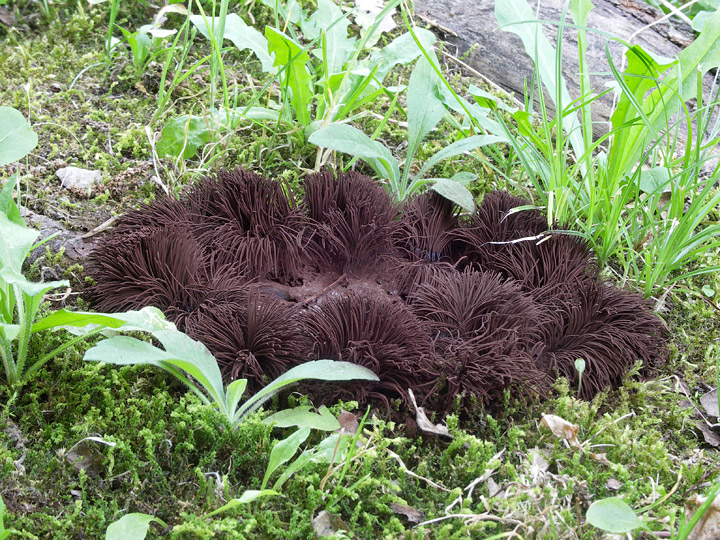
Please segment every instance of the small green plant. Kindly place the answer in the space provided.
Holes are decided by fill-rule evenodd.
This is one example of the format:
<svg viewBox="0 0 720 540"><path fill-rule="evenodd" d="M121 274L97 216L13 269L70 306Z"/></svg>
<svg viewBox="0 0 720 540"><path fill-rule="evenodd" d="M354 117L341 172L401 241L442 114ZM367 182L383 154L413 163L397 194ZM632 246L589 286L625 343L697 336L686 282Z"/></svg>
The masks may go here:
<svg viewBox="0 0 720 540"><path fill-rule="evenodd" d="M411 75L407 91L408 146L403 168L401 173L400 164L387 147L350 125L335 123L312 134L308 141L321 147L346 153L362 160L382 179L386 180L388 189L400 202L427 186L468 211L474 211L474 199L466 185L477 177L473 173L459 172L452 178L427 178L427 173L440 161L474 150L482 146L505 142L502 137L490 135L477 135L459 140L442 149L427 160L417 173L410 177L413 161L422 142L444 117L447 111L439 93L438 78L427 59L420 57Z"/></svg>
<svg viewBox="0 0 720 540"><path fill-rule="evenodd" d="M209 518L232 509L238 506L247 504L262 498L280 495L279 490L290 477L311 463L329 464L329 469L325 479L331 475L334 465L343 464L341 478L346 474L347 468L356 455L358 438L367 417L367 412L354 435L341 432L341 427L338 421L324 406L316 413L311 412L307 406L301 406L294 409L280 411L264 419L264 422L279 427L290 427L295 426L299 428L283 439L275 443L271 449L268 464L259 490L246 490L238 497L232 499L220 507L204 515L203 518ZM124 516L110 525L106 532L106 540L144 540L153 521L166 528L165 522L151 515L142 513L132 513ZM308 439L311 429L316 429L336 432L321 441L317 446L304 450L285 470L276 481L272 489L267 489L270 478L283 465L291 461L302 444ZM263 402L266 398L257 396L264 396L267 389L274 387L272 383L247 401L256 403L259 398ZM318 368L325 369L325 363L334 364L342 364L342 362L319 361ZM328 507L336 500L337 486L332 494Z"/></svg>
<svg viewBox="0 0 720 540"><path fill-rule="evenodd" d="M133 319L133 314L119 314L111 317L101 314L63 311L54 313L36 321L40 306L47 293L53 289L69 286L69 281L31 282L24 276L22 267L30 253L52 238L37 242L40 232L27 227L13 198L13 194L19 175L14 175L8 179L0 192L0 356L3 366L5 383L11 386L21 384L49 361L68 348L81 341L108 328L118 327ZM13 109L1 107L0 112L0 136L0 167L25 156L37 143L37 135L30 130L21 114ZM84 334L71 339L38 358L29 357L29 343L34 334L74 324L79 321L84 325L95 325Z"/></svg>
<svg viewBox="0 0 720 540"><path fill-rule="evenodd" d="M720 337L715 342L716 368L716 394L718 406L719 416L718 421L720 421Z"/></svg>
<svg viewBox="0 0 720 540"><path fill-rule="evenodd" d="M34 370L52 357L47 355L39 360L25 373L30 338L34 332L33 325L39 306L45 294L52 289L69 285L66 281L35 283L28 281L22 273L22 266L30 252L41 244L35 243L40 233L27 228L12 195L19 177L15 174L7 180L0 193L0 351L6 383L13 385L20 382ZM21 113L9 107L0 107L0 167L23 158L37 145L37 136L30 128ZM56 349L54 354L61 352Z"/></svg>
<svg viewBox="0 0 720 540"><path fill-rule="evenodd" d="M413 62L421 54L410 34L401 35L383 48L370 53L368 45L371 36L384 16L400 2L394 0L377 16L374 24L357 39L348 34L349 19L332 0L320 0L316 11L310 15L293 3L287 7L275 2L265 3L287 18L284 26L266 27L264 34L249 25L238 15L233 13L210 17L203 13L189 16L189 20L198 32L211 41L213 51L220 50L223 39L230 40L237 49L251 51L260 62L261 70L271 77L246 105L231 104L223 67L219 63L223 89L223 104L218 108L211 94L208 115L187 115L167 121L157 148L159 157L169 156L187 159L193 157L199 149L222 133L232 130L243 120L262 122L271 127L293 130L300 127L306 137L318 129L331 123L353 117L365 105L386 94L394 97L401 88L386 89L382 83L395 65ZM431 32L419 28L417 32L427 46L432 46L435 38ZM278 82L279 101L273 99L273 84ZM266 106L256 105L262 100L267 100Z"/></svg>
<svg viewBox="0 0 720 540"><path fill-rule="evenodd" d="M0 109L0 167L3 167L21 159L27 155L37 146L38 140L37 134L30 127L22 114L14 108L2 106Z"/></svg>
<svg viewBox="0 0 720 540"><path fill-rule="evenodd" d="M109 525L106 531L105 540L144 540L150 527L153 522L157 523L164 528L168 525L162 520L151 515L142 513L129 513Z"/></svg>
<svg viewBox="0 0 720 540"><path fill-rule="evenodd" d="M0 540L4 540L9 537L16 532L12 529L6 529L4 523L6 508L5 503L0 495Z"/></svg>
<svg viewBox="0 0 720 540"><path fill-rule="evenodd" d="M574 363L576 371L578 372L578 395L581 395L582 387L582 380L583 376L586 366L586 361L582 358L577 358Z"/></svg>

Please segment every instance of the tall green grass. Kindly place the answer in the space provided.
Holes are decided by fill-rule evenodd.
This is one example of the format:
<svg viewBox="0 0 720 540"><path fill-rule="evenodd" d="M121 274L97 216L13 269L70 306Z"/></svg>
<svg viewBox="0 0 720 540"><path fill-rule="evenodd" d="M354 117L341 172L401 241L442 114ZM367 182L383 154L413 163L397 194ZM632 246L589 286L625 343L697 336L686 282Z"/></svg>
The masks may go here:
<svg viewBox="0 0 720 540"><path fill-rule="evenodd" d="M699 38L673 60L658 60L638 46L624 42L628 67L621 73L607 51L607 57L617 90L616 104L607 134L593 140L593 103L607 92L593 93L587 66L586 18L592 7L590 0L572 0L568 6L573 23L565 23L566 10L557 26L555 46L545 38L530 6L523 0L496 1L496 15L503 29L518 34L534 64L533 80L527 85L524 109L510 108L486 95L477 96L474 104L463 103L462 109L481 130L489 127L477 113L478 107L490 110L494 124L489 128L510 141L505 163L494 163L498 170L509 171L519 164L523 174L506 178L519 190L528 182L535 189L537 205L546 209L550 226L562 225L583 236L594 249L602 266L611 263L619 272L649 296L689 276L718 271L719 267L703 267L703 254L720 246L720 227L717 216L720 193L716 188L720 173L717 161L720 137L718 77L710 92L703 96L702 78L709 70L720 65L720 10L709 20ZM568 26L577 29L580 66L580 96L573 101L567 90L563 74L563 34ZM686 125L688 136L684 146L680 143L680 124ZM433 66L446 86L451 88L437 63ZM695 111L687 104L697 99ZM428 61L433 57L425 51Z"/></svg>

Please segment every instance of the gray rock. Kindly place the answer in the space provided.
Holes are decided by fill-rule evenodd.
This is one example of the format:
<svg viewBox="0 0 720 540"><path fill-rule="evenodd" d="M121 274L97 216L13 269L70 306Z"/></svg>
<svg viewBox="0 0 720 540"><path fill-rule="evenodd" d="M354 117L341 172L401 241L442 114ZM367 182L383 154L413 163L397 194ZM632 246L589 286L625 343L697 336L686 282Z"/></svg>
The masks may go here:
<svg viewBox="0 0 720 540"><path fill-rule="evenodd" d="M59 169L56 172L57 177L61 180L61 185L79 196L87 198L91 196L94 185L100 182L102 175L101 171L84 169L70 166Z"/></svg>

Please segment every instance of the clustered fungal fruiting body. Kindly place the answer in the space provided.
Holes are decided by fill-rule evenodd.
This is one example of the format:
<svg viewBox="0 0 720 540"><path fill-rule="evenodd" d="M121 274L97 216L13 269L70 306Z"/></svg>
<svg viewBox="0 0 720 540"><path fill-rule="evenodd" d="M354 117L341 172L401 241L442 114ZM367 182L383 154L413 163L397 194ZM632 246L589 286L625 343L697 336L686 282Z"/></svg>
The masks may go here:
<svg viewBox="0 0 720 540"><path fill-rule="evenodd" d="M458 395L490 404L508 389L542 391L559 374L577 385L576 358L586 360L581 396L589 399L604 388L619 384L624 373L639 360L649 375L667 359L664 327L639 295L601 282L588 246L576 236L548 231L547 222L538 210L509 211L528 202L503 192L489 193L475 213L465 217L454 204L435 194L422 194L398 207L382 187L363 175L319 173L304 180L304 198L298 203L281 184L242 170L220 172L189 190L181 201L167 197L125 216L92 254L87 268L94 281L86 295L99 310L118 311L155 305L190 336L203 342L216 357L226 379L247 378L254 389L297 364L321 357L366 365L377 373L381 382L344 387L352 399L406 399L409 387L424 406L449 411Z"/></svg>

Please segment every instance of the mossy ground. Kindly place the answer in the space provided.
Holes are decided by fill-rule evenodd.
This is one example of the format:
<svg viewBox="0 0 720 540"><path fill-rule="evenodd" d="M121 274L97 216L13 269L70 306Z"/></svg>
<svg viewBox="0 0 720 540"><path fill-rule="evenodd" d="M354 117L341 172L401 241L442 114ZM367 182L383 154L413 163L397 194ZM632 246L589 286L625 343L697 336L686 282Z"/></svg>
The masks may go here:
<svg viewBox="0 0 720 540"><path fill-rule="evenodd" d="M673 354L667 368L655 380L639 381L631 375L620 389L604 393L590 403L578 401L562 380L548 397L512 396L490 411L447 417L454 439L427 438L400 422L389 422L371 414L362 439L367 448L342 477L321 464L309 464L283 486L282 496L244 506L212 518L202 517L247 489L259 489L274 440L284 436L253 417L234 432L172 377L151 368L118 368L82 362L83 348L71 348L40 371L19 391L1 388L0 488L9 513L5 522L25 538L102 538L107 525L129 511L158 515L169 527L152 526L150 538L313 538L312 518L326 508L344 520L354 538L483 538L512 531L525 538L596 538L600 533L585 523L584 512L594 499L620 494L636 509L670 496L647 513L655 529L678 517L689 492L705 492L720 467L717 450L705 444L694 423L698 396L715 385L718 363L712 344L720 329L718 310L697 295L704 285L720 292L720 279L713 275L685 283L668 296L663 316L671 330ZM0 103L21 110L30 120L41 141L26 163L0 171L0 179L16 168L24 173L23 204L76 230L87 231L111 216L152 198L159 189L151 179L155 172L144 126L158 133L168 115L195 110L209 75L203 70L178 88L169 109L158 114L155 96L122 55L105 65L108 7L78 1L38 14L39 3L18 1L9 6L18 17L17 28L0 27ZM296 184L302 171L314 168L316 152L297 132L275 133L261 126L243 126L231 134L210 165L198 159L176 165L164 162L178 189L207 169L241 166ZM101 170L104 183L91 199L81 199L62 189L53 172L64 164ZM579 438L593 454L606 453L606 463L566 445L538 423L542 413L552 413L580 426ZM438 168L439 175L470 169L479 175L478 194L498 183L479 163L463 158ZM149 21L153 11L139 1L136 8L121 12L119 24L136 27ZM254 69L243 54L227 57L228 76L244 80ZM416 528L392 503L411 506L426 520L450 517ZM446 143L453 131L447 128L423 145L420 161ZM32 344L37 355L63 342L63 334L44 335ZM401 146L405 131L390 123L381 136L393 149ZM82 467L72 464L79 447L88 456ZM370 131L379 124L377 115L363 120ZM389 103L379 101L375 112L381 117ZM716 252L708 255L708 265L720 262ZM318 443L322 435L314 434L308 444ZM335 412L354 405L337 404ZM290 396L290 404L306 398Z"/></svg>

